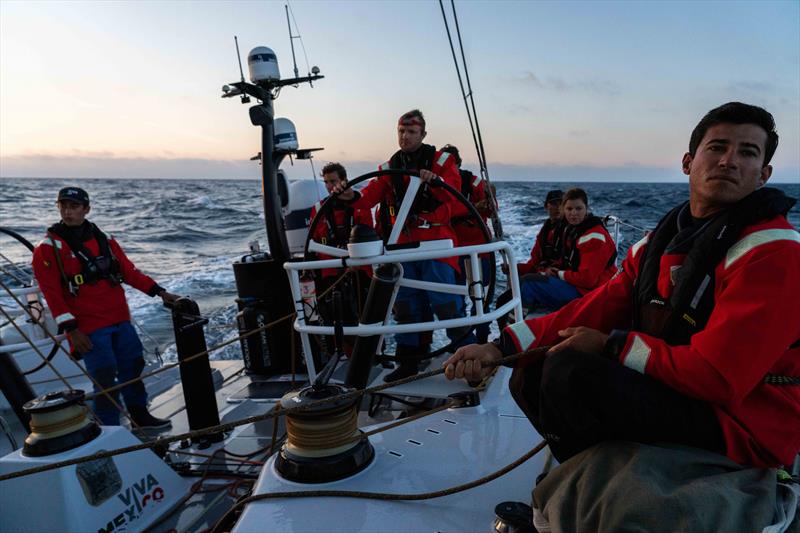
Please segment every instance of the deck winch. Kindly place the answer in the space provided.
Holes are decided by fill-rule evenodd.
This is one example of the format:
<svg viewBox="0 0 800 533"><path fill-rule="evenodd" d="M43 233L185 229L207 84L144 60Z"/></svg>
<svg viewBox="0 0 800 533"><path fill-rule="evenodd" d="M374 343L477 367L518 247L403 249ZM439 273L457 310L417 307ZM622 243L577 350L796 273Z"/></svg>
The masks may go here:
<svg viewBox="0 0 800 533"><path fill-rule="evenodd" d="M324 483L344 478L359 472L371 462L375 452L370 442L357 427L357 409L358 399L350 399L335 401L286 414L287 440L276 458L276 468L283 477L293 481L309 483ZM328 384L323 386L310 386L286 394L281 400L280 406L285 409L298 407L353 391L341 385Z"/></svg>
<svg viewBox="0 0 800 533"><path fill-rule="evenodd" d="M84 403L84 392L80 389L48 393L26 403L23 408L30 417L30 433L25 440L23 453L30 457L40 457L60 453L83 445L95 439L101 432L99 425L89 415L89 410Z"/></svg>

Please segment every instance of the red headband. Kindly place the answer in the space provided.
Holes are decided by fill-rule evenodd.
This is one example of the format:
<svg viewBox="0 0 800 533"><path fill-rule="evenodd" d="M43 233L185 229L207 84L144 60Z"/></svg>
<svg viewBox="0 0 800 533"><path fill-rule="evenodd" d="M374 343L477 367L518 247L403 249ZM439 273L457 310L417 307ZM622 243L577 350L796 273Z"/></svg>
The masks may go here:
<svg viewBox="0 0 800 533"><path fill-rule="evenodd" d="M402 115L398 122L398 126L419 126L424 129L425 125L421 118L417 116L407 117Z"/></svg>

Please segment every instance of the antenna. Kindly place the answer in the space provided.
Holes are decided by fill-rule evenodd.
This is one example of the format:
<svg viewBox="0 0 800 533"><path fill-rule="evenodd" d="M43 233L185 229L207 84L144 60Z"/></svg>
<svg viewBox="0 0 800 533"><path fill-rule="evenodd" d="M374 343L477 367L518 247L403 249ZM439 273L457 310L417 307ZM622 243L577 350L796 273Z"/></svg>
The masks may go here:
<svg viewBox="0 0 800 533"><path fill-rule="evenodd" d="M289 9L288 4L285 4L285 8L287 20L287 24L289 32L290 42L293 59L294 71L295 78L299 78L299 72L297 67L296 60L294 45L294 38L300 38L299 33L296 37L292 33L290 20L289 15Z"/></svg>
<svg viewBox="0 0 800 533"><path fill-rule="evenodd" d="M238 43L238 37L234 34L235 45L237 54L237 58L240 71L241 81L243 84L245 81L241 60L239 48ZM243 104L250 103L250 98L246 94L242 94L241 100Z"/></svg>

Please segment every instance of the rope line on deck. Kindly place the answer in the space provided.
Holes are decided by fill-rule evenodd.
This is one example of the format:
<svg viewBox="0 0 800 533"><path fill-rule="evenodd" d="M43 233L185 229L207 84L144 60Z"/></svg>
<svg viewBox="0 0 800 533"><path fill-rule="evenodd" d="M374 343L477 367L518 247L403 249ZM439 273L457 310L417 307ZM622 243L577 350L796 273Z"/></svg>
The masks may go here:
<svg viewBox="0 0 800 533"><path fill-rule="evenodd" d="M238 501L221 517L210 531L214 533L219 532L224 524L236 510L242 506L253 502L270 499L285 498L324 497L342 497L391 501L415 501L438 498L462 492L492 481L504 475L522 464L534 456L547 446L546 440L542 440L537 445L513 462L498 470L471 482L432 492L411 494L405 493L388 493L357 491L335 490L287 491L258 494L250 496Z"/></svg>
<svg viewBox="0 0 800 533"><path fill-rule="evenodd" d="M378 392L393 387L432 377L444 373L444 368L440 368L391 382L385 383L361 390L355 390L329 398L309 402L297 407L285 408L206 428L168 437L161 437L149 442L112 450L104 450L97 453L1 475L0 482L12 479L91 461L158 447L166 450L168 444L230 430L236 427L277 418L284 415L316 408L330 403L359 398L366 394ZM481 367L493 367L512 363L523 357L542 354L551 347L545 346L504 357L496 361L483 363Z"/></svg>

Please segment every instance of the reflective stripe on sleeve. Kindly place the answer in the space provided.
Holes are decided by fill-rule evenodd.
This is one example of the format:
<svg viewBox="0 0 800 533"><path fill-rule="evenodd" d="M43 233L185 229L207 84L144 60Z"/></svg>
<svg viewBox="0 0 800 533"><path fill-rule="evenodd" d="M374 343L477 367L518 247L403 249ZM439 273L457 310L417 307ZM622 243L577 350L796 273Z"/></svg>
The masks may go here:
<svg viewBox="0 0 800 533"><path fill-rule="evenodd" d="M521 351L527 350L532 346L536 339L536 338L532 331L525 321L523 321L507 326L511 334L518 342Z"/></svg>
<svg viewBox="0 0 800 533"><path fill-rule="evenodd" d="M565 271L563 270L558 270L557 272L558 278L562 280L563 281L565 281L564 274L565 276Z"/></svg>
<svg viewBox="0 0 800 533"><path fill-rule="evenodd" d="M71 313L67 312L57 316L55 318L56 323L59 325L72 320L75 320L75 318Z"/></svg>
<svg viewBox="0 0 800 533"><path fill-rule="evenodd" d="M595 232L584 235L578 239L577 244L581 245L593 239L601 240L599 241L603 242L607 241L602 233Z"/></svg>
<svg viewBox="0 0 800 533"><path fill-rule="evenodd" d="M648 234L632 246L632 257L635 257L642 246L644 246L649 240L649 234Z"/></svg>
<svg viewBox="0 0 800 533"><path fill-rule="evenodd" d="M314 209L317 214L321 210L322 203L319 201L314 204Z"/></svg>
<svg viewBox="0 0 800 533"><path fill-rule="evenodd" d="M446 152L442 152L437 162L438 166L443 166L447 160L450 155L450 154Z"/></svg>
<svg viewBox="0 0 800 533"><path fill-rule="evenodd" d="M645 375L645 369L651 353L651 349L639 335L633 335L633 341L628 351L623 357L624 365Z"/></svg>
<svg viewBox="0 0 800 533"><path fill-rule="evenodd" d="M474 176L473 183L473 187L477 187L481 181L483 179L479 176Z"/></svg>
<svg viewBox="0 0 800 533"><path fill-rule="evenodd" d="M731 247L728 251L725 261L725 269L729 268L732 264L755 248L761 245L781 240L786 240L800 243L800 235L797 231L790 229L770 229L756 232L746 236Z"/></svg>

